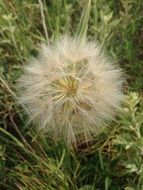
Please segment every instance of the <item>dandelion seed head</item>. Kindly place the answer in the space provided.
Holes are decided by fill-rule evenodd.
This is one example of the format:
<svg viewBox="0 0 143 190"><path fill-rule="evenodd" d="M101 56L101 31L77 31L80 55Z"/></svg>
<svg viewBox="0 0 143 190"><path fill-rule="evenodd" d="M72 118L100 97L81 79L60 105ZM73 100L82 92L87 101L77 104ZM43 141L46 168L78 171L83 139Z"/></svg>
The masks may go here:
<svg viewBox="0 0 143 190"><path fill-rule="evenodd" d="M29 120L35 123L35 126L38 131L43 130L46 134L50 135L54 138L62 138L66 140L68 144L79 141L81 139L91 139L108 120L112 119L116 111L119 107L123 96L122 91L122 73L103 52L97 42L88 42L86 39L81 41L81 39L64 36L54 43L49 45L43 44L41 45L41 49L38 57L31 59L25 68L24 73L19 80L18 85L20 94L19 96L19 100L29 114Z"/></svg>

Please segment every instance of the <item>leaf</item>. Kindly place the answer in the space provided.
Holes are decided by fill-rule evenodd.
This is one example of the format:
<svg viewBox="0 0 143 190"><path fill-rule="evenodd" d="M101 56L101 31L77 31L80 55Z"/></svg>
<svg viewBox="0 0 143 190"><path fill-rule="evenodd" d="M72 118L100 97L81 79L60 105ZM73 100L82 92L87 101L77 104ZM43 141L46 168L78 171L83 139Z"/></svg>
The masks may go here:
<svg viewBox="0 0 143 190"><path fill-rule="evenodd" d="M131 173L139 171L138 170L137 166L134 164L129 164L125 166L127 169L127 173Z"/></svg>
<svg viewBox="0 0 143 190"><path fill-rule="evenodd" d="M109 190L111 183L111 179L108 177L106 177L105 180L105 190Z"/></svg>
<svg viewBox="0 0 143 190"><path fill-rule="evenodd" d="M77 190L96 190L93 186L87 185L82 186L80 189Z"/></svg>
<svg viewBox="0 0 143 190"><path fill-rule="evenodd" d="M126 188L125 186L125 190L136 190L132 187L127 186Z"/></svg>

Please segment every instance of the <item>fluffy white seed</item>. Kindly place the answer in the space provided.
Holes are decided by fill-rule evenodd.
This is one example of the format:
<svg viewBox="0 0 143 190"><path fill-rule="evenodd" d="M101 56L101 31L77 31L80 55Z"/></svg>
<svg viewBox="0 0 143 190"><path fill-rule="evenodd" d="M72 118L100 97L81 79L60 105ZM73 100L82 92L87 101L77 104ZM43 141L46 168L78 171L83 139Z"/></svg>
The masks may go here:
<svg viewBox="0 0 143 190"><path fill-rule="evenodd" d="M104 124L107 120L111 119L120 105L123 96L122 93L122 74L120 69L116 68L114 64L105 56L100 47L96 42L89 42L86 40L64 36L54 43L48 45L42 44L38 58L31 59L25 68L24 74L21 77L18 82L19 90L20 93L19 98L20 103L22 104L29 114L29 120L34 122L37 131L43 130L47 134L55 138L64 138L68 144L77 142L84 139L87 140L91 139Z"/></svg>

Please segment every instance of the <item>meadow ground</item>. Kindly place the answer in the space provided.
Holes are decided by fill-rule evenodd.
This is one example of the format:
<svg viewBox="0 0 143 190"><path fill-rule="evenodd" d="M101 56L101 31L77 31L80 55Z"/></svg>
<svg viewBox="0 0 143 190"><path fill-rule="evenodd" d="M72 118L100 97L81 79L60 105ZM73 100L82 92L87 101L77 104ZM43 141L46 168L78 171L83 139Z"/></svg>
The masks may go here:
<svg viewBox="0 0 143 190"><path fill-rule="evenodd" d="M28 58L37 55L38 45L46 41L52 41L57 38L60 34L70 33L71 35L75 34L80 23L81 13L85 8L85 0L20 0L0 0L0 189L15 190L100 190L143 190L143 89L143 0L120 0L116 1L112 0L91 0L90 13L88 23L81 23L81 27L87 27L87 35L89 39L98 39L105 49L117 62L124 71L127 80L124 85L125 100L122 106L122 111L117 116L116 120L111 122L97 137L92 145L87 148L85 144L79 145L78 151L71 149L70 151L63 142L55 142L51 139L38 138L33 140L34 133L27 124L27 115L18 104L16 98L17 91L15 85L17 79L21 76L23 68Z"/></svg>

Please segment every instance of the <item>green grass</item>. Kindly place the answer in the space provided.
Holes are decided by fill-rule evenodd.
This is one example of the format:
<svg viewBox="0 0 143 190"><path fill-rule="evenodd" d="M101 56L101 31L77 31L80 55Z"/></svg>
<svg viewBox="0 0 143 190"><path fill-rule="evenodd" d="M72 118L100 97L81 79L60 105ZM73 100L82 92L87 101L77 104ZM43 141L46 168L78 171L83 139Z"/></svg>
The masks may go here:
<svg viewBox="0 0 143 190"><path fill-rule="evenodd" d="M46 0L27 0L23 1L19 0L14 0L8 1L4 0L0 0L0 144L0 189L15 190L57 190L139 190L143 190L143 61L142 44L143 36L143 0L120 0L116 1L112 0L92 0L87 31L87 35L89 39L98 39L108 53L115 58L124 70L127 80L124 86L124 92L126 95L126 99L123 105L123 109L114 121L98 135L93 145L87 147L83 144L78 147L78 150L71 149L67 149L63 142L55 142L51 139L45 139L39 138L32 142L35 133L29 130L30 126L27 126L27 115L23 112L21 107L17 104L16 95L15 83L22 73L22 69L29 57L37 55L38 45L45 41L51 41L57 38L60 34L69 33L72 35L82 32L87 23L88 13L85 18L81 19L81 13L85 8L85 0L52 0L54 1ZM78 27L80 22L80 31Z"/></svg>

